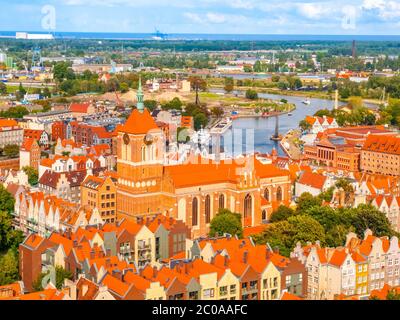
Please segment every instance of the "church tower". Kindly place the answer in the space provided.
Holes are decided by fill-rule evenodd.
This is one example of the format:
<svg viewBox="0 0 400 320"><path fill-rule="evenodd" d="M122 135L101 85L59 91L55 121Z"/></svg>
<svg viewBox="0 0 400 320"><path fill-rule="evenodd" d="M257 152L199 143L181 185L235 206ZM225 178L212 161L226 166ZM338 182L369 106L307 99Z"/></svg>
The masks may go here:
<svg viewBox="0 0 400 320"><path fill-rule="evenodd" d="M125 124L118 129L117 146L117 171L118 175L117 194L117 219L141 217L152 215L162 212L162 199L160 195L162 190L164 139L162 131L158 128L154 120L147 109L144 108L144 97L142 89L141 80L139 80L139 85L137 95L137 108L133 110Z"/></svg>

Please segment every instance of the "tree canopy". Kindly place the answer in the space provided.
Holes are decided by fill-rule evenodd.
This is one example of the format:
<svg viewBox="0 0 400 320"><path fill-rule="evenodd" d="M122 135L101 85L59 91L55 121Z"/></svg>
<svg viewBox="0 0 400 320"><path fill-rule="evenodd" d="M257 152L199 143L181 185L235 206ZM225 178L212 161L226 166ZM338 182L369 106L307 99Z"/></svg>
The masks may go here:
<svg viewBox="0 0 400 320"><path fill-rule="evenodd" d="M243 232L241 220L241 215L237 213L234 213L226 209L220 209L217 215L211 220L210 227L210 231L209 236L213 237L227 233L233 236L236 235L241 238L243 236Z"/></svg>

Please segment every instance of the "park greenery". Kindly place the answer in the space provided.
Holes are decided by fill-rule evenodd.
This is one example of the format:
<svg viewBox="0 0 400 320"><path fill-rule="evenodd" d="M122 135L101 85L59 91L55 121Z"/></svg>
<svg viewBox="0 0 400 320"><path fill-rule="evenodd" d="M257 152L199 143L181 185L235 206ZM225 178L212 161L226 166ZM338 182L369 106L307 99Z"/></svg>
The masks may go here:
<svg viewBox="0 0 400 320"><path fill-rule="evenodd" d="M364 232L367 228L371 229L376 236L392 236L397 234L391 227L390 223L384 213L369 205L361 205L356 208L342 208L334 209L328 206L322 206L324 195L315 197L308 193L304 193L298 200L296 209L280 206L272 215L270 219L271 223L264 232L254 237L255 241L260 244L268 243L273 247L278 247L283 255L288 256L299 241L304 245L308 242L320 241L321 246L337 247L345 245L346 235L350 232L355 232L359 237L363 237Z"/></svg>

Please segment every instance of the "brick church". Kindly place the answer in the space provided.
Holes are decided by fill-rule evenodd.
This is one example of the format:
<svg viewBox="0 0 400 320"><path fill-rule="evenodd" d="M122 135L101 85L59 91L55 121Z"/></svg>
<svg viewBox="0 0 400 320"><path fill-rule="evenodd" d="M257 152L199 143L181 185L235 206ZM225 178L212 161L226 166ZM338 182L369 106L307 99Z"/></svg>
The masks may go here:
<svg viewBox="0 0 400 320"><path fill-rule="evenodd" d="M281 204L289 205L291 197L291 184L289 172L278 168L272 164L263 164L253 156L242 157L240 162L234 160L228 161L212 162L205 159L193 158L185 164L164 166L163 162L164 158L164 137L148 110L144 108L142 88L139 83L137 108L131 114L124 125L118 128L117 147L117 171L118 175L117 196L117 215L118 219L146 218L160 213L167 214L183 221L192 228L192 236L196 238L207 234L209 230L209 223L222 207L242 214L242 222L245 227L256 226L266 222L273 210Z"/></svg>

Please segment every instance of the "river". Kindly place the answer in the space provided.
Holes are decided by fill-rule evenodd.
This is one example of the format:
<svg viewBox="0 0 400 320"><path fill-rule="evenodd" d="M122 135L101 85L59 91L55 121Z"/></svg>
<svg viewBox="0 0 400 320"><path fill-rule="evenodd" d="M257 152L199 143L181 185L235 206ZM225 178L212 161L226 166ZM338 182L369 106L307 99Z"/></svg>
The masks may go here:
<svg viewBox="0 0 400 320"><path fill-rule="evenodd" d="M235 155L246 153L251 153L255 152L270 153L274 147L278 150L280 155L284 154L280 147L278 142L271 141L270 138L274 133L275 129L275 118L240 118L233 121L232 127L224 136L222 143L227 154L232 154L232 150ZM297 129L300 121L304 119L307 115L312 115L317 111L321 109L331 109L335 106L333 100L310 98L311 105L306 105L301 102L306 98L301 97L280 95L259 93L260 98L279 100L284 99L296 105L296 110L292 111L292 116L285 115L279 116L279 133L283 135L292 129ZM218 90L211 90L214 92L222 92ZM339 102L339 105L344 105L345 103ZM233 140L233 143L229 142Z"/></svg>

